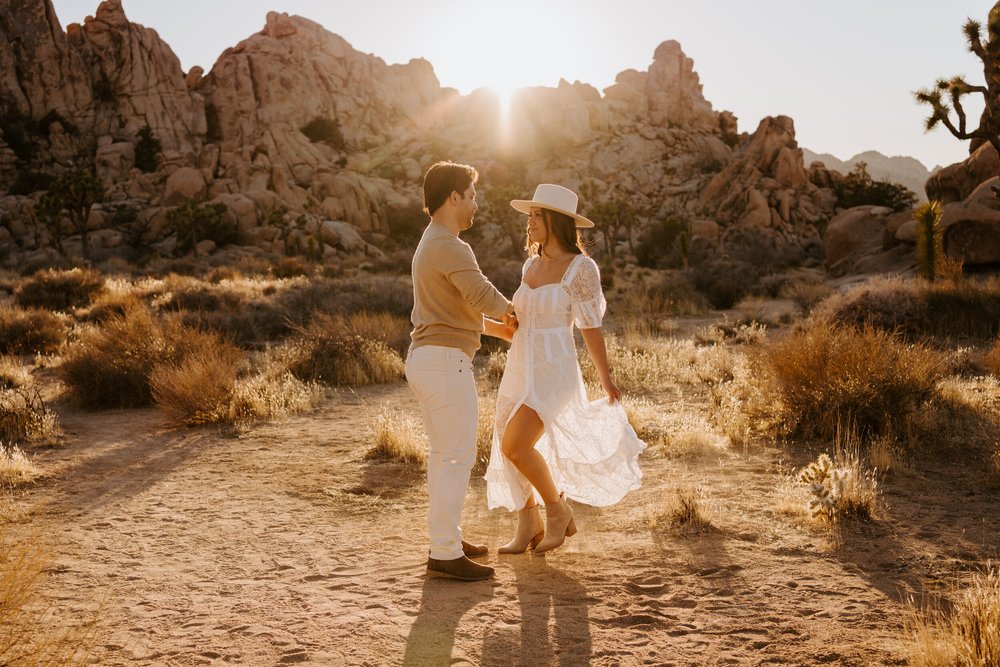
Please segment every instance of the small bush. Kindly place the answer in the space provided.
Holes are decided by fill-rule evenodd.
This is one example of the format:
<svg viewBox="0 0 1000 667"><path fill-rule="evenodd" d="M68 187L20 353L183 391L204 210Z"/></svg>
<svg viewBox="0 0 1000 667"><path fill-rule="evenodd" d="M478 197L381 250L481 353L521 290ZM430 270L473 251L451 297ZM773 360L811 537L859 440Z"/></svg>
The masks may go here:
<svg viewBox="0 0 1000 667"><path fill-rule="evenodd" d="M991 567L986 573L975 576L970 586L959 597L949 613L936 608L923 613L913 611L905 624L905 632L909 643L910 663L916 667L938 667L961 666L976 667L1000 664L1000 571Z"/></svg>
<svg viewBox="0 0 1000 667"><path fill-rule="evenodd" d="M866 162L859 162L849 174L841 181L834 184L834 193L837 198L837 207L842 208L849 208L864 205L886 206L896 211L902 211L913 207L917 202L917 196L903 185L883 180L874 180L868 172Z"/></svg>
<svg viewBox="0 0 1000 667"><path fill-rule="evenodd" d="M685 265L688 258L690 242L689 223L685 220L675 217L671 217L654 221L641 235L635 249L635 254L638 264L643 267L664 269L679 268Z"/></svg>
<svg viewBox="0 0 1000 667"><path fill-rule="evenodd" d="M38 468L24 453L18 446L0 446L0 493L31 483L41 476L41 472ZM0 633L2 633L2 622L3 607L2 593L0 591ZM4 556L0 554L0 565L2 565ZM3 651L0 649L0 659L3 659ZM4 583L0 576L0 584Z"/></svg>
<svg viewBox="0 0 1000 667"><path fill-rule="evenodd" d="M780 295L784 298L793 301L799 308L803 315L808 315L813 308L835 292L835 288L829 284L818 280L797 282L781 286Z"/></svg>
<svg viewBox="0 0 1000 667"><path fill-rule="evenodd" d="M803 468L799 475L800 481L808 486L811 496L807 507L813 518L832 522L843 519L872 520L876 516L879 499L877 482L873 473L862 470L856 458L850 458L836 466L827 454L821 454L816 460Z"/></svg>
<svg viewBox="0 0 1000 667"><path fill-rule="evenodd" d="M135 154L134 161L137 168L144 172L149 173L155 172L158 167L157 156L162 150L162 145L159 139L154 136L151 128L147 125L140 129L138 135L139 137L135 147Z"/></svg>
<svg viewBox="0 0 1000 667"><path fill-rule="evenodd" d="M88 306L105 288L105 279L100 273L87 269L76 268L65 271L45 270L36 274L22 283L15 292L15 302L22 307L34 307L57 311L61 311Z"/></svg>
<svg viewBox="0 0 1000 667"><path fill-rule="evenodd" d="M68 331L65 318L46 310L29 309L25 310L0 304L0 354L48 354L54 352L66 339Z"/></svg>
<svg viewBox="0 0 1000 667"><path fill-rule="evenodd" d="M748 293L760 276L760 271L753 264L735 260L714 260L701 263L690 272L692 283L708 300L713 307L719 309L730 309Z"/></svg>
<svg viewBox="0 0 1000 667"><path fill-rule="evenodd" d="M329 316L318 316L307 328L299 330L299 339L294 347L296 351L290 369L296 376L305 381L315 381L334 386L341 385L356 386L396 382L403 378L404 366L401 356L383 340L364 337L345 320Z"/></svg>
<svg viewBox="0 0 1000 667"><path fill-rule="evenodd" d="M59 431L56 417L46 406L38 389L30 386L0 389L0 449L9 449L16 445L51 437Z"/></svg>
<svg viewBox="0 0 1000 667"><path fill-rule="evenodd" d="M813 316L815 320L858 327L869 326L886 331L897 331L910 338L938 336L993 338L1000 333L1000 279L992 278L980 281L962 280L943 280L932 282L899 278L878 278L867 281L846 293L832 296L816 308Z"/></svg>
<svg viewBox="0 0 1000 667"><path fill-rule="evenodd" d="M244 353L234 346L207 335L204 340L207 344L173 363L157 365L148 379L153 399L156 405L177 421L188 426L225 421L235 382L244 360Z"/></svg>
<svg viewBox="0 0 1000 667"><path fill-rule="evenodd" d="M986 366L989 372L1000 379L1000 337L991 346L986 356L985 361Z"/></svg>
<svg viewBox="0 0 1000 667"><path fill-rule="evenodd" d="M815 325L767 345L756 359L759 381L765 383L761 391L772 392L772 405L786 432L797 435L831 438L837 435L842 425L852 425L863 438L904 434L906 419L933 395L937 381L943 376L944 365L941 356L920 345L906 345L895 335L869 327L859 330L843 327Z"/></svg>
<svg viewBox="0 0 1000 667"><path fill-rule="evenodd" d="M229 211L223 203L198 205L193 201L189 201L182 205L167 212L168 223L175 229L177 236L177 248L180 253L190 252L202 240L210 240L220 247L236 242L239 230L235 221L225 215Z"/></svg>

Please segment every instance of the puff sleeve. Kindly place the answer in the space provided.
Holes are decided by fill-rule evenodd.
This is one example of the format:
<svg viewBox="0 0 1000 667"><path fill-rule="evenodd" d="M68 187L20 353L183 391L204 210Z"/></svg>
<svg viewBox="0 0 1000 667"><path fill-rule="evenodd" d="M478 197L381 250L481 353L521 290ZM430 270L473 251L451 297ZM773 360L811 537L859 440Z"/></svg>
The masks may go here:
<svg viewBox="0 0 1000 667"><path fill-rule="evenodd" d="M573 320L579 329L600 328L607 304L601 288L600 273L597 265L590 257L582 257L579 261L575 272L570 278L566 287L571 299Z"/></svg>

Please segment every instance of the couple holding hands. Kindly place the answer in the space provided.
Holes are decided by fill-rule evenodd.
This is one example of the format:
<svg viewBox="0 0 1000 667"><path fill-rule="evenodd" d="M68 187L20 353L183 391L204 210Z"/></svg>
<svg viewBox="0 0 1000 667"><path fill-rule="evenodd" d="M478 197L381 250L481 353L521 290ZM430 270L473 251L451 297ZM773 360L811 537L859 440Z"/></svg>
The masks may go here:
<svg viewBox="0 0 1000 667"><path fill-rule="evenodd" d="M429 441L428 472L430 552L427 573L470 581L493 577L494 569L469 559L488 554L488 548L464 542L459 521L476 453L478 400L471 362L483 333L511 342L497 398L491 457L486 475L488 505L519 512L514 539L499 548L499 553L545 552L556 548L577 531L568 499L593 506L609 506L640 485L639 454L645 447L629 423L610 372L601 324L606 307L597 264L586 254L578 230L594 224L577 213L577 196L569 189L553 184L539 184L531 200L512 200L513 208L527 215L527 260L522 267L522 281L510 301L482 274L472 250L458 235L472 226L476 209L476 170L467 165L439 161L426 172L423 185L425 210L431 217L411 260L414 294L412 343L406 361L406 379L417 396ZM577 357L573 328L578 326L607 397L589 402ZM539 508L539 499L546 506L544 523Z"/></svg>

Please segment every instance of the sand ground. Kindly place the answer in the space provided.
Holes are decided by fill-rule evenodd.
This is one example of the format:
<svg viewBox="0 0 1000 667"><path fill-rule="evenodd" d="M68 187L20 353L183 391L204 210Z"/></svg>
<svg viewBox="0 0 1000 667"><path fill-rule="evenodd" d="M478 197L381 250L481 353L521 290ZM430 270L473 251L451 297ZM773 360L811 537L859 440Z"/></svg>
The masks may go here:
<svg viewBox="0 0 1000 667"><path fill-rule="evenodd" d="M54 626L69 627L97 617L91 659L98 664L536 665L905 664L901 629L909 594L925 600L950 591L989 557L996 558L1000 523L996 494L986 491L976 471L943 463L891 474L883 482L885 505L880 521L831 533L780 511L788 472L810 458L786 450L720 451L696 460L680 461L643 454L644 486L613 508L576 507L579 534L548 556L497 556L495 549L513 533L514 515L486 509L483 480L472 480L463 521L468 538L490 544L495 581L468 583L424 577L426 492L422 475L399 464L363 461L373 418L386 403L417 413L406 384L337 391L319 409L236 435L212 428L172 429L155 409L89 413L59 407L66 443L34 454L50 476L21 497L25 527L43 536L51 555L41 594ZM712 529L699 532L649 526L648 516L677 488L694 488L711 514ZM673 396L662 396L664 409L672 409Z"/></svg>

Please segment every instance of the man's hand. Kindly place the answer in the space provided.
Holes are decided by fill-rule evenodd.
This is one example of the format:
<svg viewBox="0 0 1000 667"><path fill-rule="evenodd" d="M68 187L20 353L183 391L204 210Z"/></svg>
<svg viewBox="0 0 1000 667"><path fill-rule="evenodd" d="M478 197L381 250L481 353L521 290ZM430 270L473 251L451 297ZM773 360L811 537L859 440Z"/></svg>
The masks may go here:
<svg viewBox="0 0 1000 667"><path fill-rule="evenodd" d="M513 311L502 316L502 322L504 326L511 329L511 334L518 329L519 323L516 315Z"/></svg>

